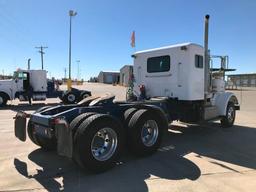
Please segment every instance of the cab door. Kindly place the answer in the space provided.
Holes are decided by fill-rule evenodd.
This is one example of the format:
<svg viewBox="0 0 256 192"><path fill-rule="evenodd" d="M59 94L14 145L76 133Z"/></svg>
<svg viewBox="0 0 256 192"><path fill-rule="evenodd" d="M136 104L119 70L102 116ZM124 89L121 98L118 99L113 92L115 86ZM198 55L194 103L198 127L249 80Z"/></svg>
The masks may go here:
<svg viewBox="0 0 256 192"><path fill-rule="evenodd" d="M23 81L23 88L25 92L29 90L29 84L30 86L29 77L29 73L27 72L23 72L22 76L24 77L22 77Z"/></svg>
<svg viewBox="0 0 256 192"><path fill-rule="evenodd" d="M16 88L17 92L26 92L27 89L28 91L29 85L29 73L25 72L24 72L18 71L20 72L15 72L15 78Z"/></svg>

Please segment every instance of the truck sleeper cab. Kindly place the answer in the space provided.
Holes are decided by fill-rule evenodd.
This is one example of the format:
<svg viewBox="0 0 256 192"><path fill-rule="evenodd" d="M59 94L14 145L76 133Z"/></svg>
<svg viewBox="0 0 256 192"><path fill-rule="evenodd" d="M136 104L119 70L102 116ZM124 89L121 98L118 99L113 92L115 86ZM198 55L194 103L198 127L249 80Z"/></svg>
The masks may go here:
<svg viewBox="0 0 256 192"><path fill-rule="evenodd" d="M134 57L134 87L133 92L136 98L140 98L141 93L140 88L142 85L145 90L146 99L162 97L168 98L169 112L173 120L178 120L183 122L192 123L208 120L216 119L226 115L226 113L228 102L232 101L235 109L239 109L239 105L236 97L233 93L225 92L224 83L224 78L217 76L211 79L212 83L212 91L207 93L204 91L205 83L204 48L199 45L191 43L183 43L160 48L137 52L131 56Z"/></svg>

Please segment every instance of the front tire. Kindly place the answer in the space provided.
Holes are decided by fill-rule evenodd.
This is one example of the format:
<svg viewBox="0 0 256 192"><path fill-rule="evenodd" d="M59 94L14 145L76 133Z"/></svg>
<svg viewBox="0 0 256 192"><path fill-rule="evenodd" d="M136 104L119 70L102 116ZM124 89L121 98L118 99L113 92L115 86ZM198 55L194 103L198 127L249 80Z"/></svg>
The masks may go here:
<svg viewBox="0 0 256 192"><path fill-rule="evenodd" d="M5 94L1 93L0 94L0 107L6 106L7 100L7 98Z"/></svg>
<svg viewBox="0 0 256 192"><path fill-rule="evenodd" d="M229 102L227 106L226 113L226 114L223 118L222 116L221 122L221 126L225 128L232 127L234 123L236 115L236 112L235 107L233 102Z"/></svg>
<svg viewBox="0 0 256 192"><path fill-rule="evenodd" d="M75 135L74 140L74 157L76 161L80 166L89 170L93 172L102 172L107 170L111 168L116 164L117 160L120 156L122 146L123 138L123 130L121 124L111 116L102 114L97 114L92 116L91 116L84 121L79 127Z"/></svg>

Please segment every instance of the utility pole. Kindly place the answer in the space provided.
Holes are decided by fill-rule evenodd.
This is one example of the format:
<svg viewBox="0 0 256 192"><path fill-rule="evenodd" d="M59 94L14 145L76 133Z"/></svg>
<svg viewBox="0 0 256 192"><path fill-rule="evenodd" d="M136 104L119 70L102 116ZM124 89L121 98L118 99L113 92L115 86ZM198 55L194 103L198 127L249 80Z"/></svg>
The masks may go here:
<svg viewBox="0 0 256 192"><path fill-rule="evenodd" d="M45 54L45 52L43 52L43 49L49 48L47 47L39 46L41 47L34 47L37 49L41 49L38 51L41 55L41 59L42 71L44 69L43 60L43 54Z"/></svg>
<svg viewBox="0 0 256 192"><path fill-rule="evenodd" d="M28 70L30 70L30 65L31 59L29 57L28 62Z"/></svg>
<svg viewBox="0 0 256 192"><path fill-rule="evenodd" d="M67 69L65 67L64 70L64 79L67 79L66 72L67 74Z"/></svg>
<svg viewBox="0 0 256 192"><path fill-rule="evenodd" d="M75 61L77 62L78 71L77 72L77 80L80 80L80 68L79 63L80 65L80 60Z"/></svg>

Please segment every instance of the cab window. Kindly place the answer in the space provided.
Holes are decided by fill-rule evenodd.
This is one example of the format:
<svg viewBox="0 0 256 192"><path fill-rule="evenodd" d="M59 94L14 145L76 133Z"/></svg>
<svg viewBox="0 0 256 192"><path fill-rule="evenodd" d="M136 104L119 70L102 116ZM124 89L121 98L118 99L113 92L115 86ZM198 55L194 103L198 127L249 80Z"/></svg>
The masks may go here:
<svg viewBox="0 0 256 192"><path fill-rule="evenodd" d="M199 55L195 55L195 67L198 68L203 68L203 56Z"/></svg>
<svg viewBox="0 0 256 192"><path fill-rule="evenodd" d="M170 60L171 60L169 55L165 55L167 56L152 57L147 59L147 72L149 73L166 72L170 70Z"/></svg>
<svg viewBox="0 0 256 192"><path fill-rule="evenodd" d="M13 78L16 79L18 79L27 80L28 76L27 73L19 72L14 72Z"/></svg>

